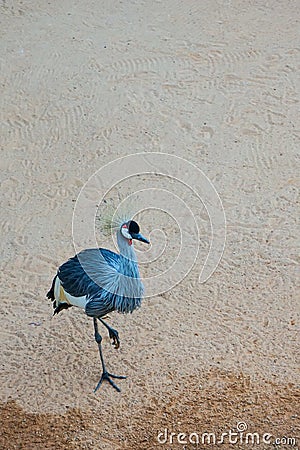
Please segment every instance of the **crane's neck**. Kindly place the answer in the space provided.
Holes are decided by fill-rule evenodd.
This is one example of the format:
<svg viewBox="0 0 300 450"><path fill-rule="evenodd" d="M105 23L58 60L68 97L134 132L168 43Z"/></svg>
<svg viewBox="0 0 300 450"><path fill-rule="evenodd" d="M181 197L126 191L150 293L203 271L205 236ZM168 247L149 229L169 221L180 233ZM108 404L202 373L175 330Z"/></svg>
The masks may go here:
<svg viewBox="0 0 300 450"><path fill-rule="evenodd" d="M119 272L116 295L115 304L115 309L120 312L125 313L131 312L140 306L143 295L144 289L143 285L140 279L138 266L133 244L129 244L128 240L123 237L119 230L117 233L117 239L120 252L120 265L118 270Z"/></svg>
<svg viewBox="0 0 300 450"><path fill-rule="evenodd" d="M128 240L123 237L119 230L117 233L117 240L120 252L120 272L126 275L134 278L138 278L139 274L137 262L137 257L135 252L133 243L129 244Z"/></svg>

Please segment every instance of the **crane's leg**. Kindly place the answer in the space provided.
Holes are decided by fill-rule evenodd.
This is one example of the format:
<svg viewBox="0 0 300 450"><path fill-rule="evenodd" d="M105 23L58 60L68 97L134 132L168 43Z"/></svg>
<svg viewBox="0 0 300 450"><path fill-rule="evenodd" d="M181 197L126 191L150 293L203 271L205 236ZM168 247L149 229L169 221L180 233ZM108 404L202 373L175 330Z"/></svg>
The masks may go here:
<svg viewBox="0 0 300 450"><path fill-rule="evenodd" d="M102 318L98 318L107 329L108 329L109 333L109 337L113 340L112 344L117 350L120 346L120 341L118 331L113 328L105 322Z"/></svg>
<svg viewBox="0 0 300 450"><path fill-rule="evenodd" d="M106 380L119 392L120 392L120 388L110 379L112 378L120 379L124 379L127 377L125 376L118 376L107 372L104 361L103 357L101 344L102 340L102 338L98 331L98 326L97 319L93 318L94 321L95 339L98 345L100 357L101 362L103 371L100 379L94 391L95 392L98 390L104 380Z"/></svg>

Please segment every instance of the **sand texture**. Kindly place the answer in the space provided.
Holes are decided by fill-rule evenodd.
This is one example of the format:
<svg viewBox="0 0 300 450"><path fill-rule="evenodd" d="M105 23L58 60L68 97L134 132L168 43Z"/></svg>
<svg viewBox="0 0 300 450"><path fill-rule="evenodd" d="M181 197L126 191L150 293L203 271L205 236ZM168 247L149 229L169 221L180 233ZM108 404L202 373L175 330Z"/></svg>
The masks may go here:
<svg viewBox="0 0 300 450"><path fill-rule="evenodd" d="M254 1L223 0L152 1L5 1L0 4L1 33L0 46L1 106L1 312L0 321L1 449L79 449L126 450L225 448L245 449L274 448L270 445L245 443L208 445L172 442L158 443L157 435L166 429L183 434L236 430L238 422L245 422L250 432L272 433L272 444L277 437L294 437L297 443L279 441L276 449L295 449L300 445L299 396L299 251L299 1ZM226 245L222 259L211 277L202 285L198 279L211 244L210 212L180 178L189 177L191 187L198 183L183 163L168 163L168 170L176 172L176 178L150 173L126 178L107 192L105 205L115 207L126 198L151 187L154 197L142 201L146 210L139 215L142 232L151 238L152 246L147 252L141 243L136 246L143 276L156 277L175 262L183 235L185 251L178 265L160 281L148 284L153 293L133 315L110 314L109 323L120 332L121 348L114 350L105 329L102 336L107 368L128 378L119 382L120 394L106 383L96 394L92 393L101 375L98 351L94 338L92 320L76 307L52 317L52 305L45 297L58 266L74 254L71 218L81 189L94 173L115 159L146 152L140 162L156 167L150 153L158 152L180 157L199 168L218 192L226 215ZM77 216L79 225L79 246L88 243L84 220L90 213L82 208ZM94 202L112 172L92 182L88 192ZM96 219L96 235L103 246L114 249L113 242L103 235ZM188 211L193 212L200 230L198 240ZM125 170L123 163L114 163L121 178ZM199 251L194 265L191 260L196 244ZM155 210L156 201L162 203L162 210ZM222 226L215 234L222 241ZM183 280L167 291L181 276ZM167 190L174 196L163 198ZM130 167L138 172L138 163Z"/></svg>

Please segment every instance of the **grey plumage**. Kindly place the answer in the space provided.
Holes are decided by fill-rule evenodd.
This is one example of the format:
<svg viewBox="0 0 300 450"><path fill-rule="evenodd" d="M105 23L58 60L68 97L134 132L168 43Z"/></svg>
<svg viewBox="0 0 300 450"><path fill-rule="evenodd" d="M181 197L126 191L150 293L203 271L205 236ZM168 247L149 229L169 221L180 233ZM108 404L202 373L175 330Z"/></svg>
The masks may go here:
<svg viewBox="0 0 300 450"><path fill-rule="evenodd" d="M103 370L102 376L95 390L97 390L105 378L115 389L120 390L110 378L118 377L108 373L105 368L101 347L101 337L98 331L97 318L107 327L116 347L119 345L118 333L102 320L101 318L115 310L121 313L131 313L141 305L144 289L140 277L136 255L132 243L132 238L148 243L150 242L139 233L139 225L132 220L122 224L117 233L117 239L120 255L109 250L100 248L96 249L85 249L60 266L49 291L47 297L53 300L54 314L72 306L78 306L84 308L87 315L94 318L95 338L98 344Z"/></svg>

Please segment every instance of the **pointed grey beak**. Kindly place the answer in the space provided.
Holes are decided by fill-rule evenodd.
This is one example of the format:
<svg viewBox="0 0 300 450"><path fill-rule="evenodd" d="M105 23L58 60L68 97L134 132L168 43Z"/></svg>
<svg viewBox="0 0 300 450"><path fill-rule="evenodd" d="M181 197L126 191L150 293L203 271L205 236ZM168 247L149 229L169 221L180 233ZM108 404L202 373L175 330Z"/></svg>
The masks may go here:
<svg viewBox="0 0 300 450"><path fill-rule="evenodd" d="M148 244L150 244L150 241L144 237L141 233L131 233L132 238Z"/></svg>

